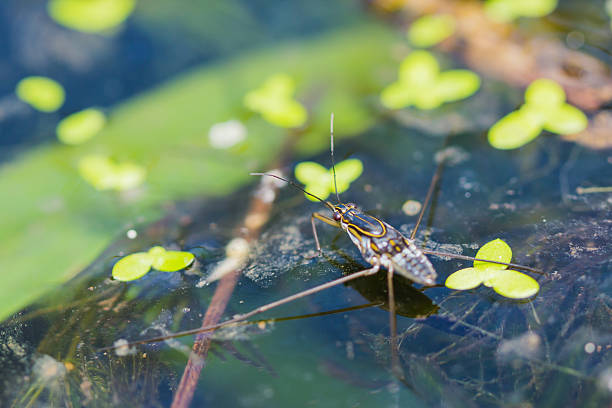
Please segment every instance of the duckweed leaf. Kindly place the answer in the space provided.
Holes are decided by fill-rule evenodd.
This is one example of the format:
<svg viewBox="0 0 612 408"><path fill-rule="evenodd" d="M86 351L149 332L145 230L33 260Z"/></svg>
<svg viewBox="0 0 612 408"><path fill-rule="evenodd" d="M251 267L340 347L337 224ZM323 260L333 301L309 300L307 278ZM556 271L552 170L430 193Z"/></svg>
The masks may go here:
<svg viewBox="0 0 612 408"><path fill-rule="evenodd" d="M162 247L157 246L150 249L149 252L152 258L152 267L160 271L169 272L174 272L185 268L191 264L195 258L195 257L192 253L183 251L167 251Z"/></svg>
<svg viewBox="0 0 612 408"><path fill-rule="evenodd" d="M568 104L564 104L557 109L552 111L547 115L545 124L544 125L544 129L550 132L565 135L579 133L588 127L588 120L585 114L580 109Z"/></svg>
<svg viewBox="0 0 612 408"><path fill-rule="evenodd" d="M558 0L488 0L485 5L485 12L493 19L502 22L509 22L519 17L542 17L551 13L557 6Z"/></svg>
<svg viewBox="0 0 612 408"><path fill-rule="evenodd" d="M113 266L112 273L113 278L120 281L129 281L138 279L148 273L151 268L152 260L151 262L151 257L148 253L140 252L123 257Z"/></svg>
<svg viewBox="0 0 612 408"><path fill-rule="evenodd" d="M399 77L398 81L387 86L381 93L381 103L389 109L398 109L413 105L417 108L425 110L434 109L445 103L467 98L477 91L480 86L480 78L474 73L467 70L453 70L441 72L437 61L431 53L422 50L413 52L404 59L399 68Z"/></svg>
<svg viewBox="0 0 612 408"><path fill-rule="evenodd" d="M27 103L34 108L40 111L47 112L52 112L57 110L63 105L65 98L65 91L61 84L52 79L40 76L31 76L23 79L16 85L16 93L19 99Z"/></svg>
<svg viewBox="0 0 612 408"><path fill-rule="evenodd" d="M483 283L482 269L472 267L470 268L465 268L457 271L452 274L446 279L445 284L448 288L458 290L467 290L472 289L477 287Z"/></svg>
<svg viewBox="0 0 612 408"><path fill-rule="evenodd" d="M295 91L295 81L289 75L283 74L277 74L267 79L262 86L248 93L244 98L244 103L246 107L261 114L264 119L277 126L289 128L294 127L298 127L304 124L307 118L307 114L306 110L300 103L293 99L293 95Z"/></svg>
<svg viewBox="0 0 612 408"><path fill-rule="evenodd" d="M524 110L518 110L507 115L494 124L488 132L488 142L495 148L503 150L514 149L518 148L530 142L540 134L542 129L542 122L539 118L532 115L526 114Z"/></svg>
<svg viewBox="0 0 612 408"><path fill-rule="evenodd" d="M498 269L488 280L488 286L492 287L497 293L505 297L515 299L522 299L531 297L538 293L539 289L539 283L526 274L514 270L502 269Z"/></svg>
<svg viewBox="0 0 612 408"><path fill-rule="evenodd" d="M422 50L410 53L402 62L399 69L399 79L401 83L405 83L424 84L428 85L434 83L439 73L439 64L433 55L427 51Z"/></svg>
<svg viewBox="0 0 612 408"><path fill-rule="evenodd" d="M489 144L498 149L513 149L523 146L537 137L544 130L562 135L577 133L585 129L589 123L585 114L577 108L564 102L566 98L562 87L554 81L547 79L538 79L531 83L525 93L525 104L518 110L507 115L501 119L491 127L488 133Z"/></svg>
<svg viewBox="0 0 612 408"><path fill-rule="evenodd" d="M555 81L547 79L539 79L532 82L528 88L526 89L524 98L527 105L537 107L559 106L565 102L566 96L562 87Z"/></svg>
<svg viewBox="0 0 612 408"><path fill-rule="evenodd" d="M500 239L496 239L487 243L480 248L475 257L475 258L484 259L508 263L512 260L512 253L511 249L507 243ZM474 261L474 268L485 268L493 267L505 269L506 265L495 264L481 261Z"/></svg>
<svg viewBox="0 0 612 408"><path fill-rule="evenodd" d="M61 120L56 129L56 133L59 140L66 144L75 145L83 143L98 134L104 127L106 123L106 118L103 112L97 109L89 108L73 114Z"/></svg>
<svg viewBox="0 0 612 408"><path fill-rule="evenodd" d="M420 18L413 22L408 31L408 36L409 40L414 46L424 48L430 47L438 43L451 36L455 30L455 20L451 15L443 14L437 15L427 15Z"/></svg>
<svg viewBox="0 0 612 408"><path fill-rule="evenodd" d="M95 188L99 190L110 190L125 191L136 187L142 184L146 175L146 170L141 166L130 162L116 163L108 157L103 155L90 155L83 158L79 161L78 168L80 175Z"/></svg>
<svg viewBox="0 0 612 408"><path fill-rule="evenodd" d="M324 200L334 191L334 184L332 171L314 162L300 162L295 169L295 178L304 184L307 191L319 197ZM338 193L341 193L347 190L352 182L356 180L361 174L363 170L363 163L358 159L348 159L341 162L336 165L336 174ZM312 201L317 200L307 195L305 196Z"/></svg>
<svg viewBox="0 0 612 408"><path fill-rule="evenodd" d="M435 93L437 93L440 99L445 102L449 102L467 98L476 92L480 86L480 78L474 72L467 70L449 70L441 73L438 77L435 87Z"/></svg>
<svg viewBox="0 0 612 408"><path fill-rule="evenodd" d="M527 275L517 271L507 269L507 265L503 265L479 261L474 261L474 267L461 269L455 272L448 277L445 282L445 286L451 289L460 290L467 290L475 288L482 284L488 287L492 287L497 293L505 297L516 299L521 299L528 298L536 294L539 290L539 284L534 279ZM476 254L476 258L492 260L509 263L512 257L512 250L503 240L497 239L484 244Z"/></svg>
<svg viewBox="0 0 612 408"><path fill-rule="evenodd" d="M160 271L169 272L174 272L186 268L194 261L195 257L192 253L181 251L167 251L162 247L156 246L151 248L148 252L140 252L128 255L119 260L114 266L112 270L112 275L114 279L121 281L132 281L140 278L149 272L152 267Z"/></svg>
<svg viewBox="0 0 612 408"><path fill-rule="evenodd" d="M121 24L133 11L137 0L50 0L47 7L49 15L58 23L66 27L83 32L97 33L109 30Z"/></svg>

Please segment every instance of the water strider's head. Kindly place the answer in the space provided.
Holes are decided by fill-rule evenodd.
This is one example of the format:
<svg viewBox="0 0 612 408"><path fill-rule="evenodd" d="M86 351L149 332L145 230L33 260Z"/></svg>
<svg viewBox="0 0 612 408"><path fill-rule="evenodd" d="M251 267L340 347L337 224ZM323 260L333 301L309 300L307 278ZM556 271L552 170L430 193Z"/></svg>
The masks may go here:
<svg viewBox="0 0 612 408"><path fill-rule="evenodd" d="M343 216L347 215L349 216L353 214L357 211L357 206L352 203L339 203L333 206L333 218L336 222L342 220Z"/></svg>

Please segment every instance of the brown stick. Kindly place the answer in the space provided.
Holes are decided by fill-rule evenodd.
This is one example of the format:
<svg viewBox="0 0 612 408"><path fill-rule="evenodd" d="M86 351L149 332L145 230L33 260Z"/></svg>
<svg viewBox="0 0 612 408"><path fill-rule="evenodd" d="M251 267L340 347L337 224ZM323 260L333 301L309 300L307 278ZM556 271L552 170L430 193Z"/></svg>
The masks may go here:
<svg viewBox="0 0 612 408"><path fill-rule="evenodd" d="M205 365L206 359L211 342L211 332L199 333L196 339L190 356L173 399L171 408L186 408L191 403L201 371ZM244 220L241 230L246 230L244 238L248 244L252 243L258 235L261 228L269 218L272 201L265 201L260 198L269 195L269 191L275 194L278 188L272 180L267 178L262 178L259 190L269 189L268 194L260 194L256 192L253 196L250 207ZM238 280L241 270L241 266L221 277L202 322L202 327L208 327L218 323L223 314Z"/></svg>
<svg viewBox="0 0 612 408"><path fill-rule="evenodd" d="M208 352L211 342L210 333L206 332L198 335L194 343L193 352L188 361L172 403L171 407L187 407L191 402L201 371L205 365ZM240 273L239 271L234 271L221 279L216 289L210 304L204 317L202 325L204 327L217 323L222 316L236 284Z"/></svg>

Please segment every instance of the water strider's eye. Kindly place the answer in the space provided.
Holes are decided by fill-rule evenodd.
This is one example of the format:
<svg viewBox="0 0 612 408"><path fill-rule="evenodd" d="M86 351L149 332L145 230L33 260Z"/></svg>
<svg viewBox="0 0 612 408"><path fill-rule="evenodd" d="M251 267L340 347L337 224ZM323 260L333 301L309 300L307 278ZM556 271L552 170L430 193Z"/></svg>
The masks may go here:
<svg viewBox="0 0 612 408"><path fill-rule="evenodd" d="M341 217L342 217L340 213L338 212L334 212L333 217L334 220L339 221L340 221Z"/></svg>
<svg viewBox="0 0 612 408"><path fill-rule="evenodd" d="M355 208L358 206L354 203L348 203L347 206L351 208Z"/></svg>

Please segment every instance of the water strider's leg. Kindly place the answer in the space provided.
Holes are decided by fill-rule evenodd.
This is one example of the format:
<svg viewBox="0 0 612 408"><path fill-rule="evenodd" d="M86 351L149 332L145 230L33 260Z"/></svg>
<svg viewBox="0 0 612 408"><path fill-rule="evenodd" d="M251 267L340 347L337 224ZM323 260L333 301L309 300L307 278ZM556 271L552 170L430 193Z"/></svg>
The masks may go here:
<svg viewBox="0 0 612 408"><path fill-rule="evenodd" d="M410 239L414 240L427 207L439 180L444 166L444 158L438 164L431 180L425 200L418 216L417 221L410 235ZM421 248L422 252L425 254L433 255L443 257L448 257L465 260L480 261L484 261L508 266L537 273L545 273L536 269L521 265L496 261L481 259L468 256L441 252ZM446 138L444 145L447 145L448 138Z"/></svg>
<svg viewBox="0 0 612 408"><path fill-rule="evenodd" d="M530 271L536 273L543 274L543 272L534 268L512 263L507 263L499 261L490 260L477 258L469 256L462 255L442 252L421 248L421 251L425 254L437 256L442 257L448 257L457 259L477 261L481 261L503 265L509 266L514 268L519 269Z"/></svg>
<svg viewBox="0 0 612 408"><path fill-rule="evenodd" d="M403 378L403 371L400 364L399 359L397 343L397 320L395 302L393 279L394 274L393 267L390 266L387 273L388 297L389 316L390 326L390 339L391 361L391 370L393 374L399 378Z"/></svg>
<svg viewBox="0 0 612 408"><path fill-rule="evenodd" d="M111 346L99 349L99 351L105 351L115 349L119 347L124 348L128 348L134 345L164 341L168 339L210 331L213 331L231 324L242 322L251 317L282 305L324 290L347 282L361 277L373 275L378 272L380 268L380 264L376 264L371 267L314 287L259 307L243 314L237 314L232 319L213 325L180 332L169 335L132 342L118 346Z"/></svg>
<svg viewBox="0 0 612 408"><path fill-rule="evenodd" d="M340 229L340 226L338 222L332 219L316 212L311 214L311 222L313 233L315 240L317 251L320 256L322 252L317 232L315 223L315 219L317 219L335 227Z"/></svg>

